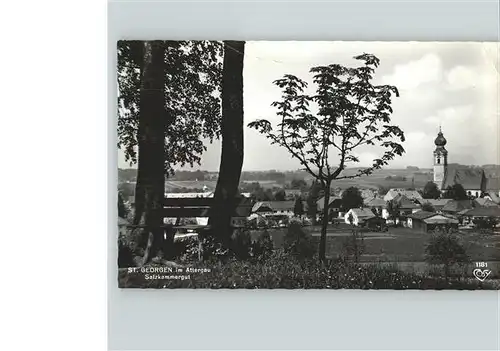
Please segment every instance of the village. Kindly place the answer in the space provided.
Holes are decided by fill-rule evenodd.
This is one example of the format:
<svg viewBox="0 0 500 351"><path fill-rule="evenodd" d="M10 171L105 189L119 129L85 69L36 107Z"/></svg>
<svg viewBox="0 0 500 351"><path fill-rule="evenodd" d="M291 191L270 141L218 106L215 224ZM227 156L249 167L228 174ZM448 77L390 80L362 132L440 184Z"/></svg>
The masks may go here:
<svg viewBox="0 0 500 351"><path fill-rule="evenodd" d="M425 241L431 233L456 231L478 244L475 251L483 255L489 247L493 259L497 259L500 240L500 193L498 178L486 177L482 169L454 168L448 165L448 152L445 147L446 141L441 130L435 140L433 179L420 188L393 188L386 190L352 186L348 188L332 187L328 203L328 255L334 257L342 253L343 240L350 236L353 228L361 232L367 247L360 260L373 261L422 261ZM250 232L255 239L264 230L268 231L276 247L282 245L283 237L291 221L299 222L307 232L318 239L325 205L325 195L321 187L302 181L293 180L269 192L271 200L262 200L256 192L245 192L245 186L240 188L239 202L232 219L233 226ZM208 225L208 217L189 217L185 207L181 216L165 218L165 223L170 223L178 227L175 240L198 236L197 228ZM205 185L202 192L180 192L166 193L165 198L171 200L176 208L183 201L189 201L189 207L197 206L199 211L209 211L206 200L213 199L214 191ZM128 202L129 206L134 207L134 196ZM292 183L301 183L299 189L294 188Z"/></svg>

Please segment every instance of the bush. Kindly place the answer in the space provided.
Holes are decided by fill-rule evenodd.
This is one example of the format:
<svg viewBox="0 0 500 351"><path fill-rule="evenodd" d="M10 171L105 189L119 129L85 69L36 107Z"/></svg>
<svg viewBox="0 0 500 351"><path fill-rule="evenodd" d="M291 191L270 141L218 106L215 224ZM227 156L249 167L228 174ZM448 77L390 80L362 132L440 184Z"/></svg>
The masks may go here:
<svg viewBox="0 0 500 351"><path fill-rule="evenodd" d="M269 259L261 261L239 261L232 259L224 263L215 263L211 265L201 264L197 267L211 270L209 272L190 275L189 279L183 280L162 280L156 279L146 280L143 274L128 274L126 269L120 271L119 284L121 288L224 288L235 289L239 288L256 289L260 288L313 289L407 289L452 289L456 290L497 289L493 282L482 282L469 280L465 281L452 280L448 281L438 277L423 276L413 273L404 273L392 267L369 265L350 264L339 260L327 262L324 266L315 261L304 261L278 250Z"/></svg>
<svg viewBox="0 0 500 351"><path fill-rule="evenodd" d="M273 241L268 231L264 230L259 236L256 241L252 242L252 257L253 257L259 260L263 260L267 259L273 255L274 249Z"/></svg>
<svg viewBox="0 0 500 351"><path fill-rule="evenodd" d="M248 230L240 229L236 229L233 233L231 237L231 254L238 259L242 260L247 259L251 256L252 242L250 234Z"/></svg>
<svg viewBox="0 0 500 351"><path fill-rule="evenodd" d="M317 249L316 245L312 239L311 235L303 231L302 227L300 223L296 221L292 221L289 226L284 238L284 249L285 253L291 254L297 258L302 259L309 259L313 257L316 253Z"/></svg>

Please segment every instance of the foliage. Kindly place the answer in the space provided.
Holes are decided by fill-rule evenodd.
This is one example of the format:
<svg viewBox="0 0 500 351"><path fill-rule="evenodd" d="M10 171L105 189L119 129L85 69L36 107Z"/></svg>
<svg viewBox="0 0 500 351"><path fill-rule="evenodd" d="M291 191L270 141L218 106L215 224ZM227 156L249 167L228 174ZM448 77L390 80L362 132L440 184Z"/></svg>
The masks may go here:
<svg viewBox="0 0 500 351"><path fill-rule="evenodd" d="M404 149L396 140L404 142L404 133L399 127L390 124L392 111L391 104L393 95L399 96L398 88L388 85L372 85L373 75L380 62L378 58L366 53L353 58L364 63L355 69L336 64L314 67L310 71L313 75L313 83L317 86L315 94L309 95L305 93L308 83L295 76L288 74L273 83L282 90L281 101L276 101L271 104L278 109L277 114L281 120L275 130L268 120L259 120L249 123L249 127L256 129L267 137L271 142L285 148L293 158L297 159L307 172L320 182L326 193L329 193L332 181L338 179L354 178L369 174L385 165L395 157L404 153ZM360 169L352 174L342 174L348 165L360 161L356 155L357 149L366 145L385 150L379 158L374 159L370 167ZM325 260L327 216L323 217L320 246L320 260ZM312 111L309 104L318 106L317 114ZM336 159L336 166L331 165L332 159Z"/></svg>
<svg viewBox="0 0 500 351"><path fill-rule="evenodd" d="M435 208L434 207L431 203L427 202L426 202L422 204L421 210L429 212L435 212Z"/></svg>
<svg viewBox="0 0 500 351"><path fill-rule="evenodd" d="M207 149L203 144L203 138L211 141L220 135L221 104L219 95L221 90L222 72L222 43L213 41L165 41L165 92L166 96L165 103L166 113L164 117L169 122L165 132L165 168L168 174L173 174L173 165L179 164L183 167L186 163L192 166L196 163L200 164L200 155ZM118 41L118 147L124 150L126 159L131 165L137 163L137 153L136 149L138 144L137 134L140 114L139 101L140 81L142 70L144 41Z"/></svg>
<svg viewBox="0 0 500 351"><path fill-rule="evenodd" d="M182 280L173 280L145 279L145 275L139 273L131 274L124 270L119 271L119 288L188 288L223 289L326 289L393 289L397 290L412 289L419 289L440 290L445 289L456 290L497 289L494 285L488 282L447 280L438 277L424 276L413 273L404 273L390 266L370 265L363 265L346 262L341 260L331 261L323 265L317 262L309 260L301 260L277 250L269 259L254 261L244 261L230 260L224 263L218 262L211 264L204 263L192 266L211 270L208 273L190 274L190 279Z"/></svg>
<svg viewBox="0 0 500 351"><path fill-rule="evenodd" d="M304 214L304 210L303 203L301 198L297 198L295 201L294 208L294 215L297 216L301 216Z"/></svg>
<svg viewBox="0 0 500 351"><path fill-rule="evenodd" d="M127 208L125 205L124 200L121 193L119 191L118 196L118 217L126 219L129 213Z"/></svg>
<svg viewBox="0 0 500 351"><path fill-rule="evenodd" d="M273 241L268 231L264 230L259 236L257 240L252 243L252 257L253 257L259 260L263 260L267 259L273 255L274 250L274 246Z"/></svg>
<svg viewBox="0 0 500 351"><path fill-rule="evenodd" d="M313 218L313 224L315 224L315 222L317 211L317 202L319 199L320 193L322 189L321 183L315 180L312 184L309 191L306 201L307 205L307 214L311 217Z"/></svg>
<svg viewBox="0 0 500 351"><path fill-rule="evenodd" d="M300 259L308 259L312 258L315 254L317 248L310 234L305 232L302 228L301 224L296 221L292 221L289 226L284 238L284 248L285 252L290 254Z"/></svg>
<svg viewBox="0 0 500 351"><path fill-rule="evenodd" d="M398 220L400 216L400 206L398 202L393 200L391 200L387 202L387 211L389 215L389 219L390 218L396 222L397 218Z"/></svg>
<svg viewBox="0 0 500 351"><path fill-rule="evenodd" d="M455 185L448 186L442 196L442 197L446 199L461 200L465 200L469 199L469 198L465 190L461 184L453 184Z"/></svg>
<svg viewBox="0 0 500 351"><path fill-rule="evenodd" d="M363 207L363 198L361 193L359 189L355 187L348 187L342 194L342 205L343 211L347 212L349 210L353 208L359 208Z"/></svg>
<svg viewBox="0 0 500 351"><path fill-rule="evenodd" d="M342 244L342 251L346 258L352 257L354 262L358 263L361 256L365 250L364 238L359 230L352 230L351 235L345 238Z"/></svg>
<svg viewBox="0 0 500 351"><path fill-rule="evenodd" d="M135 192L135 184L131 183L123 182L118 185L118 190L121 194L124 200L128 200L130 198L128 197L134 196Z"/></svg>
<svg viewBox="0 0 500 351"><path fill-rule="evenodd" d="M445 279L448 279L450 267L458 263L465 263L469 262L469 258L466 253L465 249L456 236L452 234L440 234L431 236L428 242L425 250L426 254L426 261L431 264L442 264L444 267L444 271Z"/></svg>
<svg viewBox="0 0 500 351"><path fill-rule="evenodd" d="M252 242L250 234L248 230L241 229L237 229L232 233L231 240L230 251L233 256L240 260L248 259L251 255L252 247Z"/></svg>
<svg viewBox="0 0 500 351"><path fill-rule="evenodd" d="M285 191L283 189L279 189L274 195L274 200L277 201L285 201L286 197Z"/></svg>
<svg viewBox="0 0 500 351"><path fill-rule="evenodd" d="M482 229L493 229L499 222L498 218L492 217L488 217L484 218L475 218L473 219L473 223L477 228Z"/></svg>
<svg viewBox="0 0 500 351"><path fill-rule="evenodd" d="M306 188L307 186L307 184L305 180L303 179L299 179L294 178L291 182L291 189L300 189L302 190Z"/></svg>
<svg viewBox="0 0 500 351"><path fill-rule="evenodd" d="M243 182L241 183L240 184L240 191L243 192L250 192L252 198L257 201L272 201L274 198L273 194L271 189L264 189L258 182L254 182L250 183Z"/></svg>
<svg viewBox="0 0 500 351"><path fill-rule="evenodd" d="M438 187L433 181L430 181L425 184L422 194L423 199L437 199L441 197L441 192Z"/></svg>

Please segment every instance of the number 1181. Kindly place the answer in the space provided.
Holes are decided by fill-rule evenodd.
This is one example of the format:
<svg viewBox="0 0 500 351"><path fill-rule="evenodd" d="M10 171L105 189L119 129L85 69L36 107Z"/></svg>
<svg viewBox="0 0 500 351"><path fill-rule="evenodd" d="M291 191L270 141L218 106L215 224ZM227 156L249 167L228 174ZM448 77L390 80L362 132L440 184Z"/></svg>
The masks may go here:
<svg viewBox="0 0 500 351"><path fill-rule="evenodd" d="M485 262L475 262L475 266L479 268L485 268L487 267L487 263Z"/></svg>

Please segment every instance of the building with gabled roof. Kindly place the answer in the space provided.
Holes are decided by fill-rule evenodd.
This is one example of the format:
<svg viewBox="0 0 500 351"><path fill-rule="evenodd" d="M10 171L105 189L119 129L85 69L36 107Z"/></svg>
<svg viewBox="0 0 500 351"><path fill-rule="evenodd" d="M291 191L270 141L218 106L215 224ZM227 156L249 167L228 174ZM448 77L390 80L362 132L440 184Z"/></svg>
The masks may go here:
<svg viewBox="0 0 500 351"><path fill-rule="evenodd" d="M440 213L424 211L420 210L407 216L407 225L408 227L418 231L425 232L425 233L438 228L448 229L451 228L458 228L459 221L454 218Z"/></svg>
<svg viewBox="0 0 500 351"><path fill-rule="evenodd" d="M344 219L346 224L351 224L350 220L350 216L352 216L352 224L357 226L362 225L367 221L371 219L376 217L375 215L370 209L366 208L354 208L350 210L344 215Z"/></svg>
<svg viewBox="0 0 500 351"><path fill-rule="evenodd" d="M397 197L399 195L405 196L407 198L413 201L420 201L423 199L421 195L418 191L414 190L405 189L397 188L392 188L394 189L390 189L384 197L384 201L390 201Z"/></svg>

